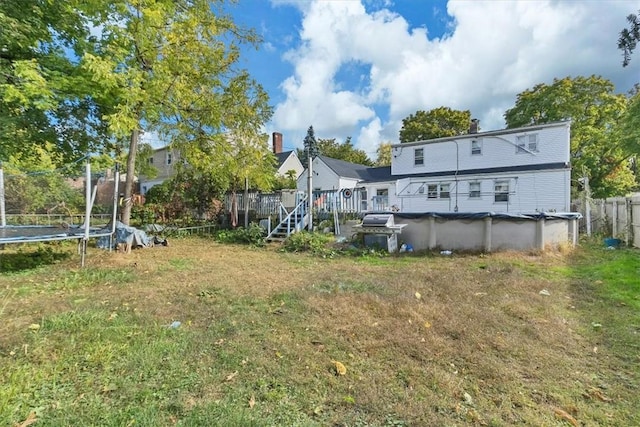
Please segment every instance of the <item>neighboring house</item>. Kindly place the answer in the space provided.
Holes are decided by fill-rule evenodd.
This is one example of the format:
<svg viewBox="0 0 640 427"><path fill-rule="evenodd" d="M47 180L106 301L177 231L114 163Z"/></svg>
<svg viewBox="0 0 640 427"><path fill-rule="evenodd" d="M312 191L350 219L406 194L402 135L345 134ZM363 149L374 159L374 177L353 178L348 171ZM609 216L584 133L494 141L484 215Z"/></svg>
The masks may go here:
<svg viewBox="0 0 640 427"><path fill-rule="evenodd" d="M166 147L153 150L153 155L145 160L159 172L154 178L149 178L141 176L139 180L140 190L141 195L145 195L149 189L156 185L158 185L175 175L176 171L175 165L176 165L180 158L180 153L176 150Z"/></svg>
<svg viewBox="0 0 640 427"><path fill-rule="evenodd" d="M272 141L273 151L276 157L277 163L276 167L277 167L276 175L284 177L287 176L288 171L292 170L295 171L295 179L298 179L305 169L295 151L283 151L283 138L281 133L277 132L273 132L272 137Z"/></svg>
<svg viewBox="0 0 640 427"><path fill-rule="evenodd" d="M392 166L372 168L318 155L312 163L312 185L314 192L350 189L359 199L359 210L363 212L382 211L395 211L413 213L436 212L499 212L522 213L570 211L570 122L566 121L548 124L477 133L477 120L470 128L471 134L392 145ZM305 169L298 180L298 190L307 190L307 173Z"/></svg>
<svg viewBox="0 0 640 427"><path fill-rule="evenodd" d="M179 151L165 147L153 150L153 155L146 160L158 170L158 175L153 178L140 177L140 193L145 195L149 189L164 182L166 180L174 176L176 172L175 166L180 159L180 155ZM289 170L294 170L296 179L297 179L304 169L295 151L282 152L283 140L281 133L275 132L272 135L273 151L276 157L277 165L276 175L282 176L286 176Z"/></svg>

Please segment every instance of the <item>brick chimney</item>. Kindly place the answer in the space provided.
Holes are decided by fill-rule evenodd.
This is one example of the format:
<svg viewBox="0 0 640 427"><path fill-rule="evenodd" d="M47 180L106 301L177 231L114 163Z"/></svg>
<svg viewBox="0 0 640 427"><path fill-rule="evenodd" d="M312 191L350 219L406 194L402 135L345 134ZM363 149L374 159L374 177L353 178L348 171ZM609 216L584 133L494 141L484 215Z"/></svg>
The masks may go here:
<svg viewBox="0 0 640 427"><path fill-rule="evenodd" d="M471 120L469 131L469 134L474 134L478 133L479 129L479 120L474 118L474 119Z"/></svg>
<svg viewBox="0 0 640 427"><path fill-rule="evenodd" d="M274 154L282 153L283 149L283 137L281 133L277 132L273 132L272 135L273 150Z"/></svg>

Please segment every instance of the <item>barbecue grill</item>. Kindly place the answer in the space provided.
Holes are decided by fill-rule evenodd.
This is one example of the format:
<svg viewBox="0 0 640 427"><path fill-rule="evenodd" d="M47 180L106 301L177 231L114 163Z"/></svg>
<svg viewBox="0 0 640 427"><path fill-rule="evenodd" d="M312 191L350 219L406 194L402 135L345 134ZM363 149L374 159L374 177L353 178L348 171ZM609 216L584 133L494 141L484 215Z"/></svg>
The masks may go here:
<svg viewBox="0 0 640 427"><path fill-rule="evenodd" d="M397 251L397 235L401 233L406 224L395 224L393 214L367 214L363 219L362 223L353 227L358 234L364 234L364 241L366 246L382 246L391 253Z"/></svg>

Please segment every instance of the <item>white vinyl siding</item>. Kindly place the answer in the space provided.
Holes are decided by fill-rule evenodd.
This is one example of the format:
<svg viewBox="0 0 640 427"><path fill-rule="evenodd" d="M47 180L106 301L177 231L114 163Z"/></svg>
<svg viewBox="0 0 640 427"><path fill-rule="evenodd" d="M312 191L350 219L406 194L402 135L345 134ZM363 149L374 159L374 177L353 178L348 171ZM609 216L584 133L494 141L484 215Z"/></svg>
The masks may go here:
<svg viewBox="0 0 640 427"><path fill-rule="evenodd" d="M568 122L559 123L514 129L509 129L499 132L493 132L482 135L463 135L453 138L446 138L441 141L405 143L392 146L392 175L401 175L439 173L453 173L457 169L461 171L477 169L486 169L502 167L527 166L570 162L569 148L570 126ZM526 137L525 147L529 149L529 135L537 135L531 142L532 153L517 154L518 137ZM415 166L414 151L423 148L423 166ZM471 140L481 141L481 155L472 155ZM490 191L488 186L484 191Z"/></svg>

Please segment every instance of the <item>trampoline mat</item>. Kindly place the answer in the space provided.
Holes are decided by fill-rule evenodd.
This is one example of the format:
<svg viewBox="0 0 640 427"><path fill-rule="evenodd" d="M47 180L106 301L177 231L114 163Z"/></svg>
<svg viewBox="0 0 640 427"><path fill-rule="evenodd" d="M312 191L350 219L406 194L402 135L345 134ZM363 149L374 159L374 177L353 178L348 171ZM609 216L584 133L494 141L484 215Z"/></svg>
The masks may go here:
<svg viewBox="0 0 640 427"><path fill-rule="evenodd" d="M84 233L84 229L80 227L71 227L67 228L60 226L6 226L0 228L0 243L22 242L52 239L79 238L83 237ZM90 229L90 235L98 230L100 229Z"/></svg>

